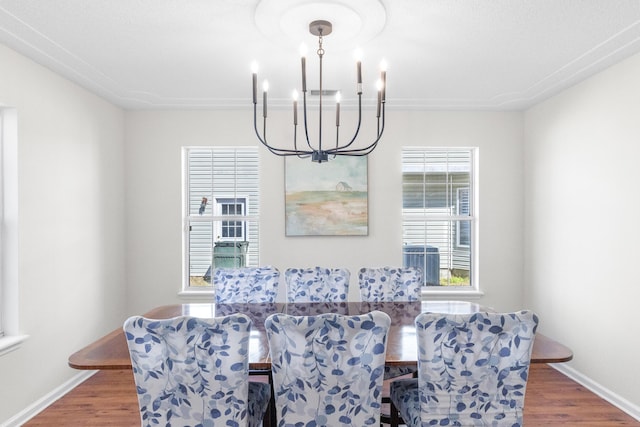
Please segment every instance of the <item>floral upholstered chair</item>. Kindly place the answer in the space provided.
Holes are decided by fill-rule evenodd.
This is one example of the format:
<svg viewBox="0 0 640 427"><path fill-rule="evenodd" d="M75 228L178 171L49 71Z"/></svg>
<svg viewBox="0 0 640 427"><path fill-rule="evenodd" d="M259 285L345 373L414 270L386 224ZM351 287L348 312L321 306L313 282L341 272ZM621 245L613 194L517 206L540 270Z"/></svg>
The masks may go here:
<svg viewBox="0 0 640 427"><path fill-rule="evenodd" d="M418 379L402 379L391 382L392 417L391 426L397 426L399 422L397 415L398 411L407 426L424 427L434 425L461 426L522 426L524 400L532 349L538 322L537 316L531 310L512 313L478 313L461 315L429 313L420 314L415 320L418 343Z"/></svg>
<svg viewBox="0 0 640 427"><path fill-rule="evenodd" d="M390 325L389 315L379 311L369 313L355 316L346 316L335 314L324 314L316 316L292 316L284 314L275 314L268 317L265 324L272 358L273 385L278 427L291 426L378 426L380 421L381 396L388 329Z"/></svg>
<svg viewBox="0 0 640 427"><path fill-rule="evenodd" d="M215 292L215 299L216 303L252 303L275 302L280 274L277 268L270 266L262 267L224 268L215 268L212 279Z"/></svg>
<svg viewBox="0 0 640 427"><path fill-rule="evenodd" d="M379 268L361 268L358 275L360 292L362 301L372 302L395 301L416 301L420 300L420 294L423 282L422 270L416 267L397 268L391 267L381 267Z"/></svg>
<svg viewBox="0 0 640 427"><path fill-rule="evenodd" d="M374 268L364 267L359 270L358 274L360 295L363 302L379 303L388 301L403 302L419 301L421 297L421 290L423 283L422 269L415 267L398 268L394 267L380 267ZM411 375L415 377L417 370L416 366L386 365L384 374L385 384L394 378ZM389 423L389 413L385 411L382 416L384 422ZM383 403L390 403L390 398L386 391L383 397Z"/></svg>
<svg viewBox="0 0 640 427"><path fill-rule="evenodd" d="M287 302L338 302L347 301L350 276L350 272L346 269L338 268L333 269L320 267L313 268L290 268L285 271L285 280L287 287Z"/></svg>
<svg viewBox="0 0 640 427"><path fill-rule="evenodd" d="M123 325L131 359L138 398L142 426L254 426L260 426L270 398L270 385L263 383L249 383L248 378L248 347L251 322L244 314L235 314L230 316L206 319L185 316L169 319L157 320L136 316L127 319Z"/></svg>

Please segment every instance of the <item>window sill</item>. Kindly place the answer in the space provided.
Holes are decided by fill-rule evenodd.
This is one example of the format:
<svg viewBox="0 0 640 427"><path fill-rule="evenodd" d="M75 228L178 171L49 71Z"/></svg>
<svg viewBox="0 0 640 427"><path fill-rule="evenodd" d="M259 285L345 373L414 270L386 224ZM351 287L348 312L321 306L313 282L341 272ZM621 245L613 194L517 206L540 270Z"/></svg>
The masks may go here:
<svg viewBox="0 0 640 427"><path fill-rule="evenodd" d="M209 302L213 301L214 297L214 293L213 289L208 289L204 290L184 290L179 292L178 295L181 299L198 300L208 300Z"/></svg>
<svg viewBox="0 0 640 427"><path fill-rule="evenodd" d="M444 287L444 289L434 287L434 289L422 289L422 295L423 299L435 300L444 299L449 299L453 298L457 299L461 298L475 300L479 299L484 296L484 292L474 289L452 289L449 287Z"/></svg>
<svg viewBox="0 0 640 427"><path fill-rule="evenodd" d="M461 298L475 300L479 299L484 296L484 292L473 289L452 289L449 287L444 287L444 289L436 288L431 289L423 289L421 294L423 298L432 300L447 299L459 299ZM204 290L184 290L179 292L178 295L181 299L198 300L205 300L212 301L215 295L213 289L208 289Z"/></svg>
<svg viewBox="0 0 640 427"><path fill-rule="evenodd" d="M0 337L0 357L13 351L19 349L22 343L28 339L29 335L15 335L13 336L8 336Z"/></svg>

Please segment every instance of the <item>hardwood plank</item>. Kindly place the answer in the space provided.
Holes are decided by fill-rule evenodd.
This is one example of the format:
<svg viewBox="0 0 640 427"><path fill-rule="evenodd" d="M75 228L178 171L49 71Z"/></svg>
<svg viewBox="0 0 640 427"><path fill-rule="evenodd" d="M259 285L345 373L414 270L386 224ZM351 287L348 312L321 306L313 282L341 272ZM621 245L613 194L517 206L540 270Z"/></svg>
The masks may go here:
<svg viewBox="0 0 640 427"><path fill-rule="evenodd" d="M140 418L138 410L138 405L132 370L109 370L107 371L100 371L72 390L24 425L25 426L81 426L92 427L105 426L140 427Z"/></svg>
<svg viewBox="0 0 640 427"><path fill-rule="evenodd" d="M632 426L640 426L639 422L556 370L544 364L531 365L525 405L525 426L583 426L587 427ZM27 423L26 427L47 426L69 426L100 427L104 426L135 427L140 425L135 387L131 370L107 370L99 372L77 387Z"/></svg>

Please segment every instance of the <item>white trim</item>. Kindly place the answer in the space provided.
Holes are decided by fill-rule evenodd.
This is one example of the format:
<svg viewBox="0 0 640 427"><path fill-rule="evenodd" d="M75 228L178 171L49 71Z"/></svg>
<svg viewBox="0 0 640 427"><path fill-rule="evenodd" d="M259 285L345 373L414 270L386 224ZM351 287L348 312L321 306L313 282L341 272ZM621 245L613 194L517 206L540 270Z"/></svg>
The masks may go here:
<svg viewBox="0 0 640 427"><path fill-rule="evenodd" d="M606 388L600 384L594 381L590 378L579 372L567 364L550 364L548 365L585 387L603 399L607 401L632 417L639 421L640 421L640 407L636 405L614 392Z"/></svg>
<svg viewBox="0 0 640 427"><path fill-rule="evenodd" d="M205 299L212 303L214 302L214 297L215 293L212 288L208 288L205 290L195 290L191 289L178 292L178 296L183 299L194 299L201 300Z"/></svg>
<svg viewBox="0 0 640 427"><path fill-rule="evenodd" d="M99 371L81 371L65 382L41 398L37 400L9 419L0 425L0 427L18 427L26 423L59 399Z"/></svg>
<svg viewBox="0 0 640 427"><path fill-rule="evenodd" d="M485 293L467 286L445 286L441 287L431 286L423 287L421 295L425 300L458 299L465 298L475 300L480 299Z"/></svg>
<svg viewBox="0 0 640 427"><path fill-rule="evenodd" d="M0 337L0 356L2 356L20 348L21 344L30 336L27 335L12 335Z"/></svg>

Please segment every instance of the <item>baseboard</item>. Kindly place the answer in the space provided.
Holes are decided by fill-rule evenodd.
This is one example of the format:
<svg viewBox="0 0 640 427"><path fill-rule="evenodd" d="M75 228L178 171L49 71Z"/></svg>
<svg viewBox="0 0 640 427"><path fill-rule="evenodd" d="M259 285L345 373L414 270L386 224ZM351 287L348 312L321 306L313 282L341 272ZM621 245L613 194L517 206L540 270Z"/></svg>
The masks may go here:
<svg viewBox="0 0 640 427"><path fill-rule="evenodd" d="M80 371L80 372L56 388L21 411L17 414L0 425L0 427L18 427L24 424L77 386L99 371Z"/></svg>
<svg viewBox="0 0 640 427"><path fill-rule="evenodd" d="M549 365L565 375L588 389L600 397L618 408L637 420L640 421L640 407L632 403L598 383L569 366L570 365L558 363L560 364L551 364Z"/></svg>

